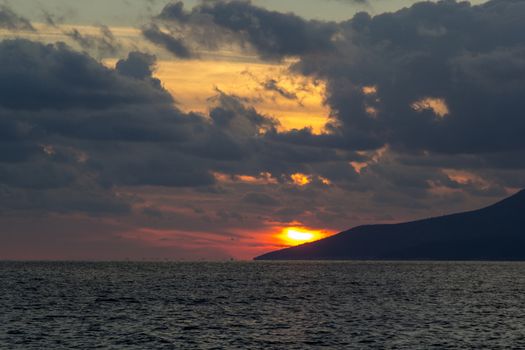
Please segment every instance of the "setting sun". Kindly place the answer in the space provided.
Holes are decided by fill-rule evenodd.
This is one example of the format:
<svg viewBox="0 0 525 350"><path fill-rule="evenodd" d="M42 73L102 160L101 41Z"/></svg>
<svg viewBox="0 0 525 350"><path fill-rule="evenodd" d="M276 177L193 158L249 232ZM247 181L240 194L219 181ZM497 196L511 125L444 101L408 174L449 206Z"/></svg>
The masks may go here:
<svg viewBox="0 0 525 350"><path fill-rule="evenodd" d="M288 238L292 240L297 241L303 242L312 240L314 238L314 234L310 232L301 232L294 229L289 229L288 228L287 233Z"/></svg>
<svg viewBox="0 0 525 350"><path fill-rule="evenodd" d="M305 228L299 227L290 227L282 229L280 236L279 234L280 239L290 246L302 244L315 241L324 238L328 235L327 232L319 230Z"/></svg>

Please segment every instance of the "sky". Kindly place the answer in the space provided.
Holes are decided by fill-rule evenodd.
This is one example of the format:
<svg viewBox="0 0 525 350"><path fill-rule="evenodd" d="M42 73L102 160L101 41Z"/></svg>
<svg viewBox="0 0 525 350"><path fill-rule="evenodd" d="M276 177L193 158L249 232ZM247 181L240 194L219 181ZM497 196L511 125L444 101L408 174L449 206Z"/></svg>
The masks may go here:
<svg viewBox="0 0 525 350"><path fill-rule="evenodd" d="M88 24L101 23L114 26L130 26L139 25L148 21L150 17L157 15L169 1L165 0L93 0L88 2L82 1L60 0L47 0L43 1L33 0L12 0L7 2L12 9L23 14L26 18L37 21L42 19L42 12L51 13L62 18L64 22L75 24ZM252 4L272 10L287 13L294 13L304 18L332 21L343 21L352 17L356 12L365 11L374 14L378 14L389 11L394 11L413 4L418 0L373 0L369 1L357 0L301 0L299 4L297 0L253 0ZM200 0L184 0L184 4L188 9L198 4ZM472 4L479 4L485 0L474 0Z"/></svg>
<svg viewBox="0 0 525 350"><path fill-rule="evenodd" d="M525 38L525 2L516 0L419 2L415 1L357 0L160 1L116 0L111 1L21 0L0 3L0 259L45 260L210 260L247 259L269 251L320 238L363 224L399 222L479 208L525 188Z"/></svg>

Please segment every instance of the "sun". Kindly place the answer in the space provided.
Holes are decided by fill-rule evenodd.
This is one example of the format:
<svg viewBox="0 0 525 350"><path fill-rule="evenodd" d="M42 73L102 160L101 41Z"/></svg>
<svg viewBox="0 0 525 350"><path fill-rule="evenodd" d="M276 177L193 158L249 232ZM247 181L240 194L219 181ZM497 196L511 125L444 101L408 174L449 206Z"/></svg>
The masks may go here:
<svg viewBox="0 0 525 350"><path fill-rule="evenodd" d="M324 238L327 235L325 231L322 231L300 227L286 227L281 230L281 232L278 236L282 242L289 246L293 246L311 242Z"/></svg>
<svg viewBox="0 0 525 350"><path fill-rule="evenodd" d="M287 237L291 240L299 242L306 242L311 240L314 238L314 234L310 232L298 231L297 229L293 229L289 228L291 229L287 229Z"/></svg>

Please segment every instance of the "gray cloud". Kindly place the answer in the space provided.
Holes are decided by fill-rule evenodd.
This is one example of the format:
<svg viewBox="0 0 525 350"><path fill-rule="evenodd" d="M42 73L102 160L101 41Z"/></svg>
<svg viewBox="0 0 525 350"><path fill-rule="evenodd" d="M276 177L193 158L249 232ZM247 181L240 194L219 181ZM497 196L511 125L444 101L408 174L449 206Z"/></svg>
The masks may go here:
<svg viewBox="0 0 525 350"><path fill-rule="evenodd" d="M274 79L268 79L261 84L264 89L268 91L272 91L287 99L293 100L297 100L297 95L293 92L287 90L279 85L278 81Z"/></svg>
<svg viewBox="0 0 525 350"><path fill-rule="evenodd" d="M32 201L37 205L47 198L57 203L60 197L55 194L61 191L66 197L68 192L99 194L106 197L111 194L111 187L117 184L154 184L183 185L197 183L200 175L189 172L196 168L191 164L184 165L189 170L150 172L157 167L168 166L169 161L174 162L170 169L181 165L176 156L162 157L171 153L165 143L176 143L186 138L187 131L196 126L205 125L201 117L187 117L173 107L171 95L161 88L159 81L150 76L155 57L132 52L127 59L119 61L117 70L108 69L85 54L75 52L63 44L45 45L24 40L8 40L0 43L0 77L2 77L0 106L3 128L1 142L0 183L9 188L25 191L24 199L39 196L40 200ZM133 150L151 152L151 156L134 165L132 159L136 162L136 158L122 156ZM203 169L203 182L210 183L208 169ZM78 204L68 207L87 210L91 206ZM11 203L18 207L22 206L10 201L5 196L1 198L4 205ZM42 190L56 192L44 196ZM86 196L86 200L92 203L96 200ZM56 205L50 205L46 208L52 210Z"/></svg>
<svg viewBox="0 0 525 350"><path fill-rule="evenodd" d="M183 22L188 20L189 16L184 10L184 3L181 1L174 1L176 2L169 3L164 7L161 13L157 16L159 19L170 20L175 20Z"/></svg>
<svg viewBox="0 0 525 350"><path fill-rule="evenodd" d="M237 97L227 95L219 91L208 116L182 112L175 107L171 95L163 89L159 80L152 77L155 64L155 56L133 51L127 57L117 62L115 69L106 68L86 54L73 51L64 44L46 45L24 40L8 40L0 43L0 89L3 93L0 99L1 132L0 151L0 181L4 186L26 192L27 199L42 190L59 193L88 193L78 189L85 188L95 194L110 195L115 187L126 186L202 187L215 185L214 172L259 176L263 172L271 171L278 178L285 178L294 172L305 168L305 163L318 163L342 158L336 151L280 141L277 137L277 122L244 105ZM47 198L56 202L59 196L40 196L39 204ZM71 210L90 207L78 204L70 206ZM120 198L124 205L128 199Z"/></svg>
<svg viewBox="0 0 525 350"><path fill-rule="evenodd" d="M258 205L267 206L277 206L279 203L276 199L266 194L262 193L247 193L243 198L244 202Z"/></svg>
<svg viewBox="0 0 525 350"><path fill-rule="evenodd" d="M316 21L308 21L292 14L284 14L254 6L248 1L214 1L212 2L205 2L195 7L189 12L184 12L182 2L169 3L157 18L178 28L182 27L188 29L204 26L208 29L199 33L215 42L225 42L233 37L242 44L247 43L254 47L261 57L268 59L279 60L287 56L303 55L310 53L320 53L334 50L331 39L337 30L336 24ZM231 33L239 34L232 37Z"/></svg>
<svg viewBox="0 0 525 350"><path fill-rule="evenodd" d="M144 37L153 43L158 45L164 48L177 57L181 58L186 59L193 57L191 50L186 46L182 39L173 37L172 35L162 32L158 26L154 24L152 24L142 29L142 33Z"/></svg>
<svg viewBox="0 0 525 350"><path fill-rule="evenodd" d="M442 153L484 153L522 149L525 145L521 136L525 126L520 114L524 107L521 97L523 93L523 38L519 33L524 31L525 6L519 1L495 0L478 6L450 1L418 3L409 8L372 17L365 13L359 13L351 20L337 24L324 22L306 21L292 14L282 14L257 7L246 1L222 1L206 2L185 13L180 2L167 5L158 18L182 27L212 25L232 32L255 48L263 58L278 59L287 56L295 56L301 58L293 70L327 81L328 88L327 103L331 106L334 122L326 126L341 138L331 137L333 146L360 150L389 145L399 150L418 150ZM318 138L308 136L308 132L290 134L295 141L301 135L304 142L319 143ZM429 103L439 103L447 115L441 115L430 107ZM280 93L284 93L270 80L264 87ZM363 88L373 86L375 93L365 93Z"/></svg>
<svg viewBox="0 0 525 350"><path fill-rule="evenodd" d="M382 172L379 164L367 167L358 182L378 190L380 178L389 179L389 167L398 167L401 181L388 181L393 188L415 194L411 188L420 187L423 193L431 190L432 186L458 187L475 194L468 186L487 186L485 193L497 193L508 180L498 176L481 175L487 182L461 186L439 171L440 167L447 166L480 174L480 167L522 167L519 155L524 151L525 145L521 136L525 130L524 119L520 117L525 107L522 97L524 86L523 38L519 33L524 32L525 5L518 1L495 0L478 6L450 1L418 3L409 8L372 17L365 13L359 13L353 19L336 24L302 22L310 29L296 31L275 25L270 29L265 25L275 21L281 23L295 23L296 17L290 14L280 14L274 17L274 13L244 2L237 1L208 3L185 13L178 4L176 14L170 17L168 8L159 16L184 26L197 25L210 26L203 17L219 27L231 31L257 49L261 56L270 59L291 55L300 59L291 69L327 82L326 102L331 108L333 121L327 125L329 135L313 135L309 129L266 135L276 141L318 149L345 149L351 151L370 151L387 146L395 156ZM305 46L298 50L282 50L291 35L296 39L307 34L309 44L324 39L319 52ZM425 167L397 165L398 158L408 154L427 163ZM328 171L328 164L314 170L333 179L347 171L344 167L335 173ZM453 159L462 155L470 155L472 166ZM331 35L319 36L319 28L330 28ZM350 185L355 178L350 170L344 177ZM363 181L373 175L376 182ZM262 35L270 41L262 42Z"/></svg>
<svg viewBox="0 0 525 350"><path fill-rule="evenodd" d="M93 90L80 86L75 89L57 88L57 97L67 90L66 98L53 100L54 88L46 87L46 98L39 101L40 91L25 91L34 97L18 102L14 94L5 97L4 106L12 109L87 108L87 101L96 112L77 111L71 120L59 121L49 112L44 113L39 128L56 135L88 140L139 142L144 145L126 145L139 152L151 148L161 152L143 165L125 157L113 166L105 166L105 161L90 159L91 165L107 169L99 174L103 185L115 183L138 185L142 183L156 185L213 184L210 170L256 174L264 170L286 175L294 171L314 171L335 181L355 182L358 175L351 167L337 165L341 161L367 162L367 157L357 155L353 151L371 151L387 145L397 152L426 152L447 154L470 153L488 159L488 153L518 151L522 149L520 120L511 111L521 109L519 99L513 97L521 92L520 38L511 35L518 22L503 20L500 16L517 16L521 8L519 4L499 1L480 6L450 3L424 3L393 13L372 17L360 13L350 21L338 24L304 21L292 15L280 14L255 7L246 2L206 3L186 13L178 3L167 6L159 18L195 25L197 16L211 18L214 25L239 33L261 51L275 50L268 58L290 54L301 57L293 69L328 81L327 102L332 109L334 122L328 125L331 134L314 135L307 129L276 133L274 122L243 106L236 99L220 94L220 103L210 111L211 124L199 115L186 115L164 105L172 102L171 98L162 88L159 81L151 77L155 58L136 52L117 64L116 71L105 72L114 77L103 82L104 69L84 58L86 67L92 65L92 83L107 87L107 94L91 95ZM294 30L298 38L307 34L327 41L318 53L307 48L286 52L282 50L288 37L275 28L264 29L274 21ZM4 129L13 139L36 134L36 129L24 110L17 121ZM427 97L442 98L450 112L442 119L429 109L413 110L411 103ZM12 142L6 146L18 151L4 159L14 162L28 159L38 148L33 144ZM479 41L473 34L491 25L509 33L505 38L489 38L494 44ZM170 163L191 164L193 159L195 171L178 170L179 179L168 171L149 175L145 169L162 169ZM156 115L146 125L140 116L125 107L132 102L140 113ZM168 154L150 142L176 143L176 151ZM268 29L277 46L265 46L257 41ZM493 118L506 105L506 122ZM257 26L247 20L246 14L262 20ZM277 83L269 81L265 86L279 93ZM330 36L319 36L319 28L329 28ZM375 92L370 94L362 92L365 86L375 86ZM55 72L48 79L42 70L43 81L52 81L58 76ZM233 26L229 18L246 18ZM508 164L491 156L491 164ZM506 96L498 95L495 86L506 91ZM378 113L371 117L366 108L374 108ZM263 138L258 133L259 128L267 128ZM479 127L472 128L475 113ZM491 107L487 105L487 95L492 96ZM343 157L334 155L343 150L347 152ZM485 19L485 25L478 24L477 18ZM102 120L108 128L98 128ZM116 86L124 79L125 87ZM507 48L495 45L506 42ZM242 164L227 163L242 160Z"/></svg>
<svg viewBox="0 0 525 350"><path fill-rule="evenodd" d="M145 80L148 81L159 89L161 89L161 83L159 79L153 77L152 78L156 62L156 56L140 52L135 51L129 53L127 59L122 59L118 61L115 68L117 72L122 75L127 76L141 80Z"/></svg>
<svg viewBox="0 0 525 350"><path fill-rule="evenodd" d="M8 40L0 43L0 63L2 67L0 71L0 77L4 83L0 87L0 107L13 110L39 110L46 109L59 110L82 107L92 109L103 109L109 106L118 105L124 106L157 103L172 103L172 98L167 92L151 87L148 83L136 80L129 80L104 67L98 62L86 55L75 52L63 44L51 45L36 44L32 42L23 40Z"/></svg>

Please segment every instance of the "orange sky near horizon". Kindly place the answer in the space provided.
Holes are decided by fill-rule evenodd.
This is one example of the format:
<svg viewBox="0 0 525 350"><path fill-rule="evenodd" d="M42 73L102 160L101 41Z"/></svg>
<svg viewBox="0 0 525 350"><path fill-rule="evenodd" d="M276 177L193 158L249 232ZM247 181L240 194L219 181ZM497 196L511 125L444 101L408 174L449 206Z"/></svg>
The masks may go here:
<svg viewBox="0 0 525 350"><path fill-rule="evenodd" d="M269 252L299 245L319 240L328 237L337 233L336 231L322 230L293 225L289 226L270 226L257 230L251 230L244 232L238 232L239 236L238 238L217 235L209 232L189 232L144 228L134 231L126 232L121 234L122 238L138 242L154 247L156 246L161 247L168 248L172 245L183 248L189 251L193 251L198 257L200 248L207 247L213 247L221 251L222 259L227 258L231 258L237 260L250 260L255 257ZM194 239L198 236L198 240Z"/></svg>

